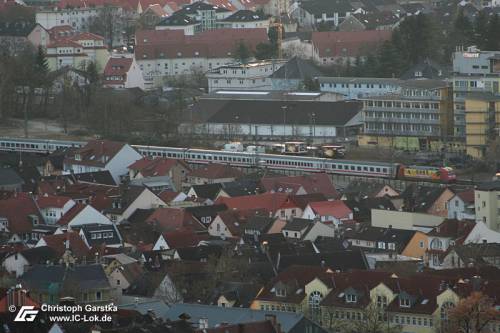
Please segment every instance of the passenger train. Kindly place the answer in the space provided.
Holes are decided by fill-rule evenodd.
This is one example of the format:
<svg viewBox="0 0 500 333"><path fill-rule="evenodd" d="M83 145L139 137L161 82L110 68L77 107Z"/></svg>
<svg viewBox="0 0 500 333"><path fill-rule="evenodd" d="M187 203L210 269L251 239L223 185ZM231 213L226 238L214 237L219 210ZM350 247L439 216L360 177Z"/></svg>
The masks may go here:
<svg viewBox="0 0 500 333"><path fill-rule="evenodd" d="M214 150L136 145L131 145L145 156L155 156L182 159L189 163L204 164L213 162L218 163L225 163L240 167L250 167L255 166L272 169L283 170L292 170L312 172L323 172L350 176L373 177L391 179L410 179L409 175L418 174L414 179L427 181L450 182L454 181L455 177L451 168L439 168L412 166L406 167L398 163L356 161L300 156L292 156L260 153L223 151ZM0 150L9 151L17 151L41 153L49 153L61 148L72 147L82 147L86 143L81 141L66 141L56 140L0 138ZM427 172L418 172L419 168L425 169ZM404 172L407 168L412 172Z"/></svg>

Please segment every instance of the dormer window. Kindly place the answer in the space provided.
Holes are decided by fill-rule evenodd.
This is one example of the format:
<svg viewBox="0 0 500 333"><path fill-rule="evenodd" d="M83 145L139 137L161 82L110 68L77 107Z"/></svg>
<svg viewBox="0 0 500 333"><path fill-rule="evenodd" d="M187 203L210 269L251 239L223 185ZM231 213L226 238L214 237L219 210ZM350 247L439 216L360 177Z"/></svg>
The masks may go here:
<svg viewBox="0 0 500 333"><path fill-rule="evenodd" d="M346 302L349 303L356 303L357 301L357 295L353 294L347 294L346 297Z"/></svg>
<svg viewBox="0 0 500 333"><path fill-rule="evenodd" d="M418 77L422 77L423 76L421 71L417 71L413 74L416 74L413 76Z"/></svg>
<svg viewBox="0 0 500 333"><path fill-rule="evenodd" d="M400 307L406 308L410 308L411 304L411 300L409 298L403 297L404 298L400 298Z"/></svg>
<svg viewBox="0 0 500 333"><path fill-rule="evenodd" d="M75 154L75 158L74 156L75 160L80 161L81 161L81 155L79 154Z"/></svg>
<svg viewBox="0 0 500 333"><path fill-rule="evenodd" d="M276 288L276 296L281 297L286 297L286 289L282 288Z"/></svg>

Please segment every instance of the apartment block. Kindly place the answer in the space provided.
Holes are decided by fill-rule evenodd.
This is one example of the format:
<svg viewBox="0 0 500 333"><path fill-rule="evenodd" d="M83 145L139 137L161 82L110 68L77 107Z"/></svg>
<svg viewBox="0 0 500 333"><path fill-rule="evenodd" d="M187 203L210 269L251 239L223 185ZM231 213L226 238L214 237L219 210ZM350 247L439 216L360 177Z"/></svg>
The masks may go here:
<svg viewBox="0 0 500 333"><path fill-rule="evenodd" d="M476 93L474 94L468 94L464 101L465 113L465 120L466 126L465 130L466 140L466 148L467 154L475 158L483 158L487 155L489 144L500 136L500 94L494 95L490 93Z"/></svg>
<svg viewBox="0 0 500 333"><path fill-rule="evenodd" d="M447 82L438 80L408 80L401 83L401 92L392 94L362 98L363 104L364 139L359 141L377 142L379 138L385 138L389 137L394 139L394 143L402 148L412 150L427 149L431 147L432 141L444 141L453 135L453 103L452 88Z"/></svg>
<svg viewBox="0 0 500 333"><path fill-rule="evenodd" d="M495 231L500 231L500 181L494 181L486 183L480 185L476 188L474 197L476 213L476 221L485 223L488 228Z"/></svg>
<svg viewBox="0 0 500 333"><path fill-rule="evenodd" d="M500 94L500 52L486 51L480 51L472 49L466 52L462 51L453 53L453 70L454 74L453 79L454 107L454 130L455 136L463 138L466 136L466 112L465 101L468 96L479 92L496 94Z"/></svg>

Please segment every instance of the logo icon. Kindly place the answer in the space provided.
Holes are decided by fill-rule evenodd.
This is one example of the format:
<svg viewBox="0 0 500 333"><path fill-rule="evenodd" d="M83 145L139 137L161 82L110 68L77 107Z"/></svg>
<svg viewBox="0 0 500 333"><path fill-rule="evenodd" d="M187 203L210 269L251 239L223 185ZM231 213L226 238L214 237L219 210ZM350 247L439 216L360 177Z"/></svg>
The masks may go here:
<svg viewBox="0 0 500 333"><path fill-rule="evenodd" d="M33 322L35 319L39 311L34 309L34 306L22 306L18 313L17 314L14 320L14 322Z"/></svg>

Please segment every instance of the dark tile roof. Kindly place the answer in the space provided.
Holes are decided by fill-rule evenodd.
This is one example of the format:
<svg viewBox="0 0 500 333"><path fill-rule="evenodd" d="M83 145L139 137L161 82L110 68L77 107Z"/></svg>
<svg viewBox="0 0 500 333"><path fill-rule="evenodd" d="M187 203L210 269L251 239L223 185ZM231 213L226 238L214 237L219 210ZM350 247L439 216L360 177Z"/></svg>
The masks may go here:
<svg viewBox="0 0 500 333"><path fill-rule="evenodd" d="M259 13L249 10L239 10L223 20L223 21L232 22L249 22L265 20L267 18Z"/></svg>
<svg viewBox="0 0 500 333"><path fill-rule="evenodd" d="M240 179L235 181L222 183L222 190L226 193L231 197L259 194L265 191L263 189L260 185L260 183L258 180L250 179Z"/></svg>
<svg viewBox="0 0 500 333"><path fill-rule="evenodd" d="M301 7L308 12L316 16L316 17L320 17L324 13L331 17L335 13L339 13L341 17L347 12L352 12L353 9L349 1L345 0L312 0L308 1L304 1L301 3Z"/></svg>
<svg viewBox="0 0 500 333"><path fill-rule="evenodd" d="M484 182L479 184L476 189L480 191L499 191L500 189L500 180L496 180L494 181Z"/></svg>
<svg viewBox="0 0 500 333"><path fill-rule="evenodd" d="M415 79L419 79L426 78L424 79L442 80L450 76L450 69L442 65L436 63L429 59L427 59L413 66L403 73L400 78L404 80ZM416 76L415 73L420 72L422 76Z"/></svg>
<svg viewBox="0 0 500 333"><path fill-rule="evenodd" d="M165 18L158 23L157 26L185 26L197 24L198 22L185 14L177 12L172 15L168 17Z"/></svg>
<svg viewBox="0 0 500 333"><path fill-rule="evenodd" d="M233 307L241 307L248 308L257 294L261 287L260 285L254 283L248 282L242 282L222 281L214 290L209 302L211 304L217 304L217 301L220 296L224 296L228 301L234 301Z"/></svg>
<svg viewBox="0 0 500 333"><path fill-rule="evenodd" d="M282 108L284 105L284 101L264 100L223 100L225 101L204 99L199 101L194 107L193 112L199 112L200 117L211 123L230 123L277 124L283 125L283 113ZM310 124L310 114L315 113L315 124L319 126L344 126L360 112L362 106L361 102L353 101L323 102L304 101L295 101L291 102L287 102L288 106L286 116L287 123L301 125Z"/></svg>
<svg viewBox="0 0 500 333"><path fill-rule="evenodd" d="M395 249L397 252L401 252L412 238L417 231L413 230L408 230L389 228L384 228L368 226L364 226L357 230L353 229L345 231L344 236L347 239L356 239L370 241L374 242L395 243Z"/></svg>
<svg viewBox="0 0 500 333"><path fill-rule="evenodd" d="M262 233L266 232L269 229L276 219L272 217L258 216L252 216L254 217L250 217L244 227L245 230L258 230Z"/></svg>
<svg viewBox="0 0 500 333"><path fill-rule="evenodd" d="M197 196L197 197L207 199L215 200L219 192L222 187L222 184L218 183L214 183L216 184L193 185L192 188L195 192Z"/></svg>
<svg viewBox="0 0 500 333"><path fill-rule="evenodd" d="M348 271L354 269L364 270L369 268L368 264L362 250L356 249L352 250L343 250L324 253L297 255L281 255L278 268L279 272L293 265L313 266L320 267L327 267L337 271Z"/></svg>
<svg viewBox="0 0 500 333"><path fill-rule="evenodd" d="M287 222L287 223L283 229L283 230L298 231L302 231L302 230L306 229L312 225L313 221L307 219L297 218L293 218L291 221Z"/></svg>
<svg viewBox="0 0 500 333"><path fill-rule="evenodd" d="M441 187L423 186L412 184L405 189L401 194L404 201L405 211L421 212L427 212L435 202L442 194L447 188Z"/></svg>
<svg viewBox="0 0 500 333"><path fill-rule="evenodd" d="M20 186L24 184L24 180L20 177L14 169L10 168L1 168L0 166L0 186L4 186L9 185L13 186L14 185Z"/></svg>
<svg viewBox="0 0 500 333"><path fill-rule="evenodd" d="M354 195L358 195L362 198L366 196L368 197L372 197L379 193L385 185L384 183L381 183L370 181L355 180L350 182L342 193L349 196Z"/></svg>
<svg viewBox="0 0 500 333"><path fill-rule="evenodd" d="M210 205L206 206L205 205L199 206L187 207L184 209L190 213L201 222L201 218L204 217L211 216L213 221L213 219L217 214L218 213L227 210L227 206L224 204L218 204L214 205Z"/></svg>
<svg viewBox="0 0 500 333"><path fill-rule="evenodd" d="M347 196L347 200L344 200L344 203L352 210L353 214L353 219L359 222L367 222L371 220L371 210L374 209L395 210L396 209L394 205L390 199L386 197L374 198L360 198L357 196Z"/></svg>
<svg viewBox="0 0 500 333"><path fill-rule="evenodd" d="M293 79L304 80L308 78L311 79L317 77L325 75L310 62L302 59L298 57L294 57L287 62L271 75L271 79Z"/></svg>
<svg viewBox="0 0 500 333"><path fill-rule="evenodd" d="M81 232L83 232L88 243L90 247L97 246L101 244L106 244L107 246L114 245L121 245L123 244L121 236L117 228L114 224L108 225L100 225L94 224L96 225L81 225ZM112 235L105 238L102 236L104 232L108 236L110 232ZM98 238L92 238L92 234L99 235Z"/></svg>
<svg viewBox="0 0 500 333"><path fill-rule="evenodd" d="M115 186L117 185L113 178L111 174L108 170L103 170L105 171L90 172L86 173L82 173L67 175L72 178L77 182L82 182L100 184L106 185Z"/></svg>
<svg viewBox="0 0 500 333"><path fill-rule="evenodd" d="M72 284L71 290L87 290L106 289L110 287L107 277L101 265L91 264L93 265L77 265L68 269L62 265L35 265L24 274L21 278L21 283L30 290L34 290L44 292L57 290L61 290L65 282Z"/></svg>
<svg viewBox="0 0 500 333"><path fill-rule="evenodd" d="M58 255L55 250L47 246L40 246L42 247L37 247L24 250L19 253L28 261L30 265L41 264L45 264L48 262L53 262L58 259Z"/></svg>

